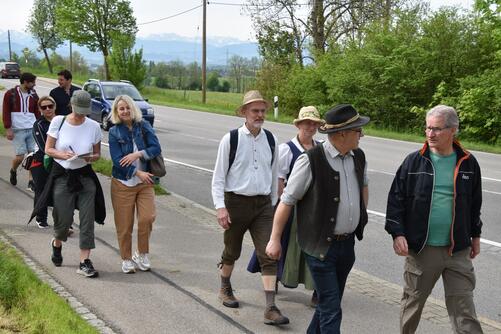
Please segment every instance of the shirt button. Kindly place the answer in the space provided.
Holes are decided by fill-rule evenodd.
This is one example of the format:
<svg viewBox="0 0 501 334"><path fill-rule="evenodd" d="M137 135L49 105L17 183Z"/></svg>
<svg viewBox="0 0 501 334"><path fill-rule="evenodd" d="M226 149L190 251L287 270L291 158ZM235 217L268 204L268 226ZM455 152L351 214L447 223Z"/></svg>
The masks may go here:
<svg viewBox="0 0 501 334"><path fill-rule="evenodd" d="M334 216L333 218L332 216L330 219L331 222L334 222L335 220Z"/></svg>
<svg viewBox="0 0 501 334"><path fill-rule="evenodd" d="M333 198L334 201L337 202L339 201L339 197L337 197Z"/></svg>
<svg viewBox="0 0 501 334"><path fill-rule="evenodd" d="M339 180L339 176L335 176L334 178L335 180Z"/></svg>
<svg viewBox="0 0 501 334"><path fill-rule="evenodd" d="M320 259L324 259L324 255L322 254L319 255Z"/></svg>
<svg viewBox="0 0 501 334"><path fill-rule="evenodd" d="M328 242L331 242L332 240L331 236L330 238L329 236L327 239Z"/></svg>

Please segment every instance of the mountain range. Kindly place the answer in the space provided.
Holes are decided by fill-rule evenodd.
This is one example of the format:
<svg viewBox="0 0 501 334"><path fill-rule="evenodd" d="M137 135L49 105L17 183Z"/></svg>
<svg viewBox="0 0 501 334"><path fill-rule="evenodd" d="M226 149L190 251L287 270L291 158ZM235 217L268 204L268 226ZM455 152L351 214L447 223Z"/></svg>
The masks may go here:
<svg viewBox="0 0 501 334"><path fill-rule="evenodd" d="M158 34L145 37L137 37L135 48L143 48L143 60L158 62L162 61L167 62L175 60L179 60L186 64L195 61L201 63L202 47L201 38L194 38L186 37L174 34ZM237 39L224 37L212 37L207 39L207 65L225 65L230 57L234 55L250 58L258 56L258 47L257 43L250 41L242 41ZM22 50L26 47L36 52L36 42L28 33L17 31L10 31L12 51L20 55ZM89 51L86 47L73 45L73 51L78 51L90 65L98 65L102 64L102 54ZM7 31L0 30L0 58L8 59L8 42ZM56 49L57 53L64 56L69 54L69 44L65 43ZM38 57L43 57L42 52L37 51Z"/></svg>

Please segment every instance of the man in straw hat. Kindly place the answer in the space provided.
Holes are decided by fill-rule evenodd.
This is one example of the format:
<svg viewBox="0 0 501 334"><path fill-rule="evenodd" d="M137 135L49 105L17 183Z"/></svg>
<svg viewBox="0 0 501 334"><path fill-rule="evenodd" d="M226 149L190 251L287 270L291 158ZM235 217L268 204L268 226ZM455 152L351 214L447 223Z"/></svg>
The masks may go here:
<svg viewBox="0 0 501 334"><path fill-rule="evenodd" d="M349 104L342 104L333 108L325 114L325 124L319 128L319 132L327 134L328 140L308 151L297 159L275 214L272 235L265 251L271 258L279 258L281 253L280 238L288 217L294 204L297 209L297 237L299 245L305 254L305 258L311 273L318 296L318 306L306 333L339 333L342 318L341 301L347 277L355 261L354 246L354 236L361 240L363 236L363 231L368 219L366 210L368 199L368 186L366 161L364 152L358 148L360 137L364 136L361 128L369 122L369 118L362 116Z"/></svg>
<svg viewBox="0 0 501 334"><path fill-rule="evenodd" d="M217 214L217 220L224 230L224 241L225 245L220 264L221 286L219 297L225 307L238 308L239 304L233 293L230 281L235 261L239 258L241 252L243 237L246 231L250 230L261 268L262 278L266 300L266 307L264 315L264 323L271 325L280 325L289 323L289 319L281 314L280 310L275 306L275 289L277 269L276 260L269 258L264 251L271 232L273 213L272 206L277 202L277 163L275 146L276 138L268 131L262 128L265 118L265 114L269 104L258 91L249 91L244 96L242 105L237 109L238 114L246 119L243 126L230 132L223 137L220 143L212 181L212 194Z"/></svg>

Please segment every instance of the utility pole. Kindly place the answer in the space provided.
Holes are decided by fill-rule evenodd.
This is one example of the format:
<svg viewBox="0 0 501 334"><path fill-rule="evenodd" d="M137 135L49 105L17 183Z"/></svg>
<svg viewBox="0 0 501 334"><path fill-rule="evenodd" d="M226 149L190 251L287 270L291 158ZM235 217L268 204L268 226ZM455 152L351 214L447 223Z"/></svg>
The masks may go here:
<svg viewBox="0 0 501 334"><path fill-rule="evenodd" d="M202 56L202 103L206 104L206 14L207 0L202 0L203 2L203 30L202 41L203 45Z"/></svg>
<svg viewBox="0 0 501 334"><path fill-rule="evenodd" d="M69 65L70 69L70 72L73 72L73 62L72 55L73 57L72 48L72 43L73 42L69 41L69 48L70 52L69 59L70 67Z"/></svg>
<svg viewBox="0 0 501 334"><path fill-rule="evenodd" d="M12 61L11 43L10 34L10 30L8 30L8 39L9 55L9 61Z"/></svg>

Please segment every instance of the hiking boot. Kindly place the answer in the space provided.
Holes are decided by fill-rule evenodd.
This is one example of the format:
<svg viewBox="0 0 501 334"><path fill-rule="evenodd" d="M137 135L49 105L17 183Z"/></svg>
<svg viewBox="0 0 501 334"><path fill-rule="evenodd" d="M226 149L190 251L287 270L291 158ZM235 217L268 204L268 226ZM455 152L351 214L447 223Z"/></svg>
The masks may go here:
<svg viewBox="0 0 501 334"><path fill-rule="evenodd" d="M289 324L289 319L281 314L280 310L274 305L267 308L266 309L264 313L264 323L268 325L280 325Z"/></svg>
<svg viewBox="0 0 501 334"><path fill-rule="evenodd" d="M34 180L30 180L28 183L27 188L27 190L31 192L35 192L35 185L33 181Z"/></svg>
<svg viewBox="0 0 501 334"><path fill-rule="evenodd" d="M149 271L151 268L151 264L148 258L147 254L143 253L139 253L136 251L133 256L132 259L138 268L139 269L142 271Z"/></svg>
<svg viewBox="0 0 501 334"><path fill-rule="evenodd" d="M43 229L45 229L49 227L48 223L45 221L39 221L37 220L36 222L38 226L38 228Z"/></svg>
<svg viewBox="0 0 501 334"><path fill-rule="evenodd" d="M233 293L233 290L230 284L229 286L221 287L220 290L219 295L218 297L224 306L231 308L237 308L239 307L239 303L237 299L235 297Z"/></svg>
<svg viewBox="0 0 501 334"><path fill-rule="evenodd" d="M98 273L94 268L92 263L90 259L85 259L83 263L80 263L79 268L77 271L77 273L90 278L98 277Z"/></svg>
<svg viewBox="0 0 501 334"><path fill-rule="evenodd" d="M51 259L53 263L56 267L60 267L61 266L63 261L62 252L62 245L59 247L54 246L55 237L51 240L52 254Z"/></svg>
<svg viewBox="0 0 501 334"><path fill-rule="evenodd" d="M17 171L16 171L12 169L10 171L10 183L14 186L18 185L17 184Z"/></svg>
<svg viewBox="0 0 501 334"><path fill-rule="evenodd" d="M127 259L122 261L122 270L123 272L128 274L131 273L135 273L136 271L135 263L131 260L129 259Z"/></svg>

